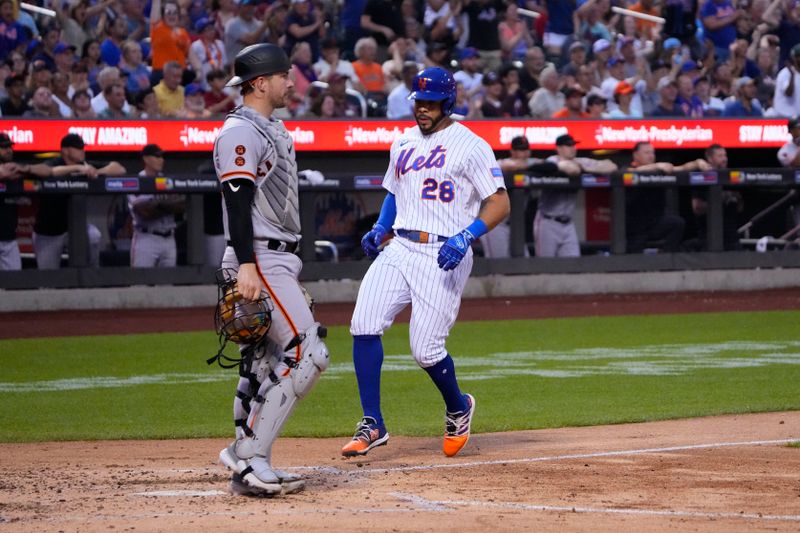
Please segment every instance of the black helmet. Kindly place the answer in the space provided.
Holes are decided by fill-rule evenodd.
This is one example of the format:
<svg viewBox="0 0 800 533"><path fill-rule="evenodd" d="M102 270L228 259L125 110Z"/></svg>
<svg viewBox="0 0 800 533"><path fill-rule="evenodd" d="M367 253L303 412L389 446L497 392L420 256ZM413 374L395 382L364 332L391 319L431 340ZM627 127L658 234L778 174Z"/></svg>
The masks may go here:
<svg viewBox="0 0 800 533"><path fill-rule="evenodd" d="M236 86L259 76L263 76L290 71L291 63L283 49L276 45L269 43L252 45L244 48L236 55L234 65L234 76L225 86Z"/></svg>

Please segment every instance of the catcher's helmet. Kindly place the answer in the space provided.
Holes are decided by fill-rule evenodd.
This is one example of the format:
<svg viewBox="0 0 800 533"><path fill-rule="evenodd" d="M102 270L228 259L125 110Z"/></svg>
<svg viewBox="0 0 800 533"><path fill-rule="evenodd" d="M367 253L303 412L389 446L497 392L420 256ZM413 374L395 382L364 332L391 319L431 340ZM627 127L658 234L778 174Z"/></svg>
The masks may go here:
<svg viewBox="0 0 800 533"><path fill-rule="evenodd" d="M264 76L289 71L291 67L291 63L284 50L278 46L270 43L250 45L244 48L236 55L234 65L234 77L227 82L226 86L236 86L260 76Z"/></svg>
<svg viewBox="0 0 800 533"><path fill-rule="evenodd" d="M451 73L444 69L439 67L429 67L416 74L412 83L412 90L408 98L412 100L442 101L442 114L448 116L452 114L456 99L456 83Z"/></svg>

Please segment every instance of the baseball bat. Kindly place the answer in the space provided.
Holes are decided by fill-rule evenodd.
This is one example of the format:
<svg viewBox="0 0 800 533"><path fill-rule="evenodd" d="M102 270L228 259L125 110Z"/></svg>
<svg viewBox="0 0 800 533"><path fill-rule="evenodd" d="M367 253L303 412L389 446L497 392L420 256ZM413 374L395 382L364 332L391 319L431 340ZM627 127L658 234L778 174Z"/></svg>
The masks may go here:
<svg viewBox="0 0 800 533"><path fill-rule="evenodd" d="M615 6L610 9L615 13L640 19L652 22L663 24L665 23L665 19L661 17L645 14Z"/></svg>
<svg viewBox="0 0 800 533"><path fill-rule="evenodd" d="M541 15L541 14L535 11L530 10L521 8L518 8L517 12L521 15L531 18L538 19Z"/></svg>
<svg viewBox="0 0 800 533"><path fill-rule="evenodd" d="M55 11L26 3L24 2L20 2L19 7L28 11L49 16L54 18L56 15Z"/></svg>

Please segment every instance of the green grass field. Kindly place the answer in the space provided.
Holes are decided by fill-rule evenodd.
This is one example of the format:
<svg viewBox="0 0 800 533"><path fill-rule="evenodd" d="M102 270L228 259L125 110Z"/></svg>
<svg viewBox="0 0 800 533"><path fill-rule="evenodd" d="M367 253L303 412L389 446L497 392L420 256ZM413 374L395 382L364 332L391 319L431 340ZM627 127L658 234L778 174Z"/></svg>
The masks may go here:
<svg viewBox="0 0 800 533"><path fill-rule="evenodd" d="M477 411L472 430L482 432L630 422L718 414L800 409L800 311L554 319L530 321L458 322L448 342L463 389L477 397ZM141 335L0 340L0 442L94 439L133 439L231 436L232 396L237 378L235 371L206 366L205 359L216 351L216 337L210 332ZM390 433L410 435L439 435L443 430L443 402L425 372L419 370L410 355L407 324L396 325L384 336L383 411ZM349 436L361 414L351 359L351 344L347 327L330 328L328 341L333 365L286 425L285 436Z"/></svg>

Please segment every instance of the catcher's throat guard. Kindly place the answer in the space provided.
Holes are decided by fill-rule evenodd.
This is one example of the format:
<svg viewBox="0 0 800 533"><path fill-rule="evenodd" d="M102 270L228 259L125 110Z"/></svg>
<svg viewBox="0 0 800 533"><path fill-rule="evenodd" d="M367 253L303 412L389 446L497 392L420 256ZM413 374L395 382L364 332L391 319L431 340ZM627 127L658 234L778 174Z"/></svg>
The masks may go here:
<svg viewBox="0 0 800 533"><path fill-rule="evenodd" d="M224 368L231 368L239 363L241 359L233 359L223 355L223 351L228 341L245 346L254 346L264 339L272 324L271 313L274 308L270 298L264 294L259 298L253 301L245 300L238 290L235 270L230 268L224 268L217 271L216 276L218 287L218 301L214 316L215 328L220 340L220 347L218 353L207 361L209 365L216 361ZM224 359L232 364L222 363Z"/></svg>

